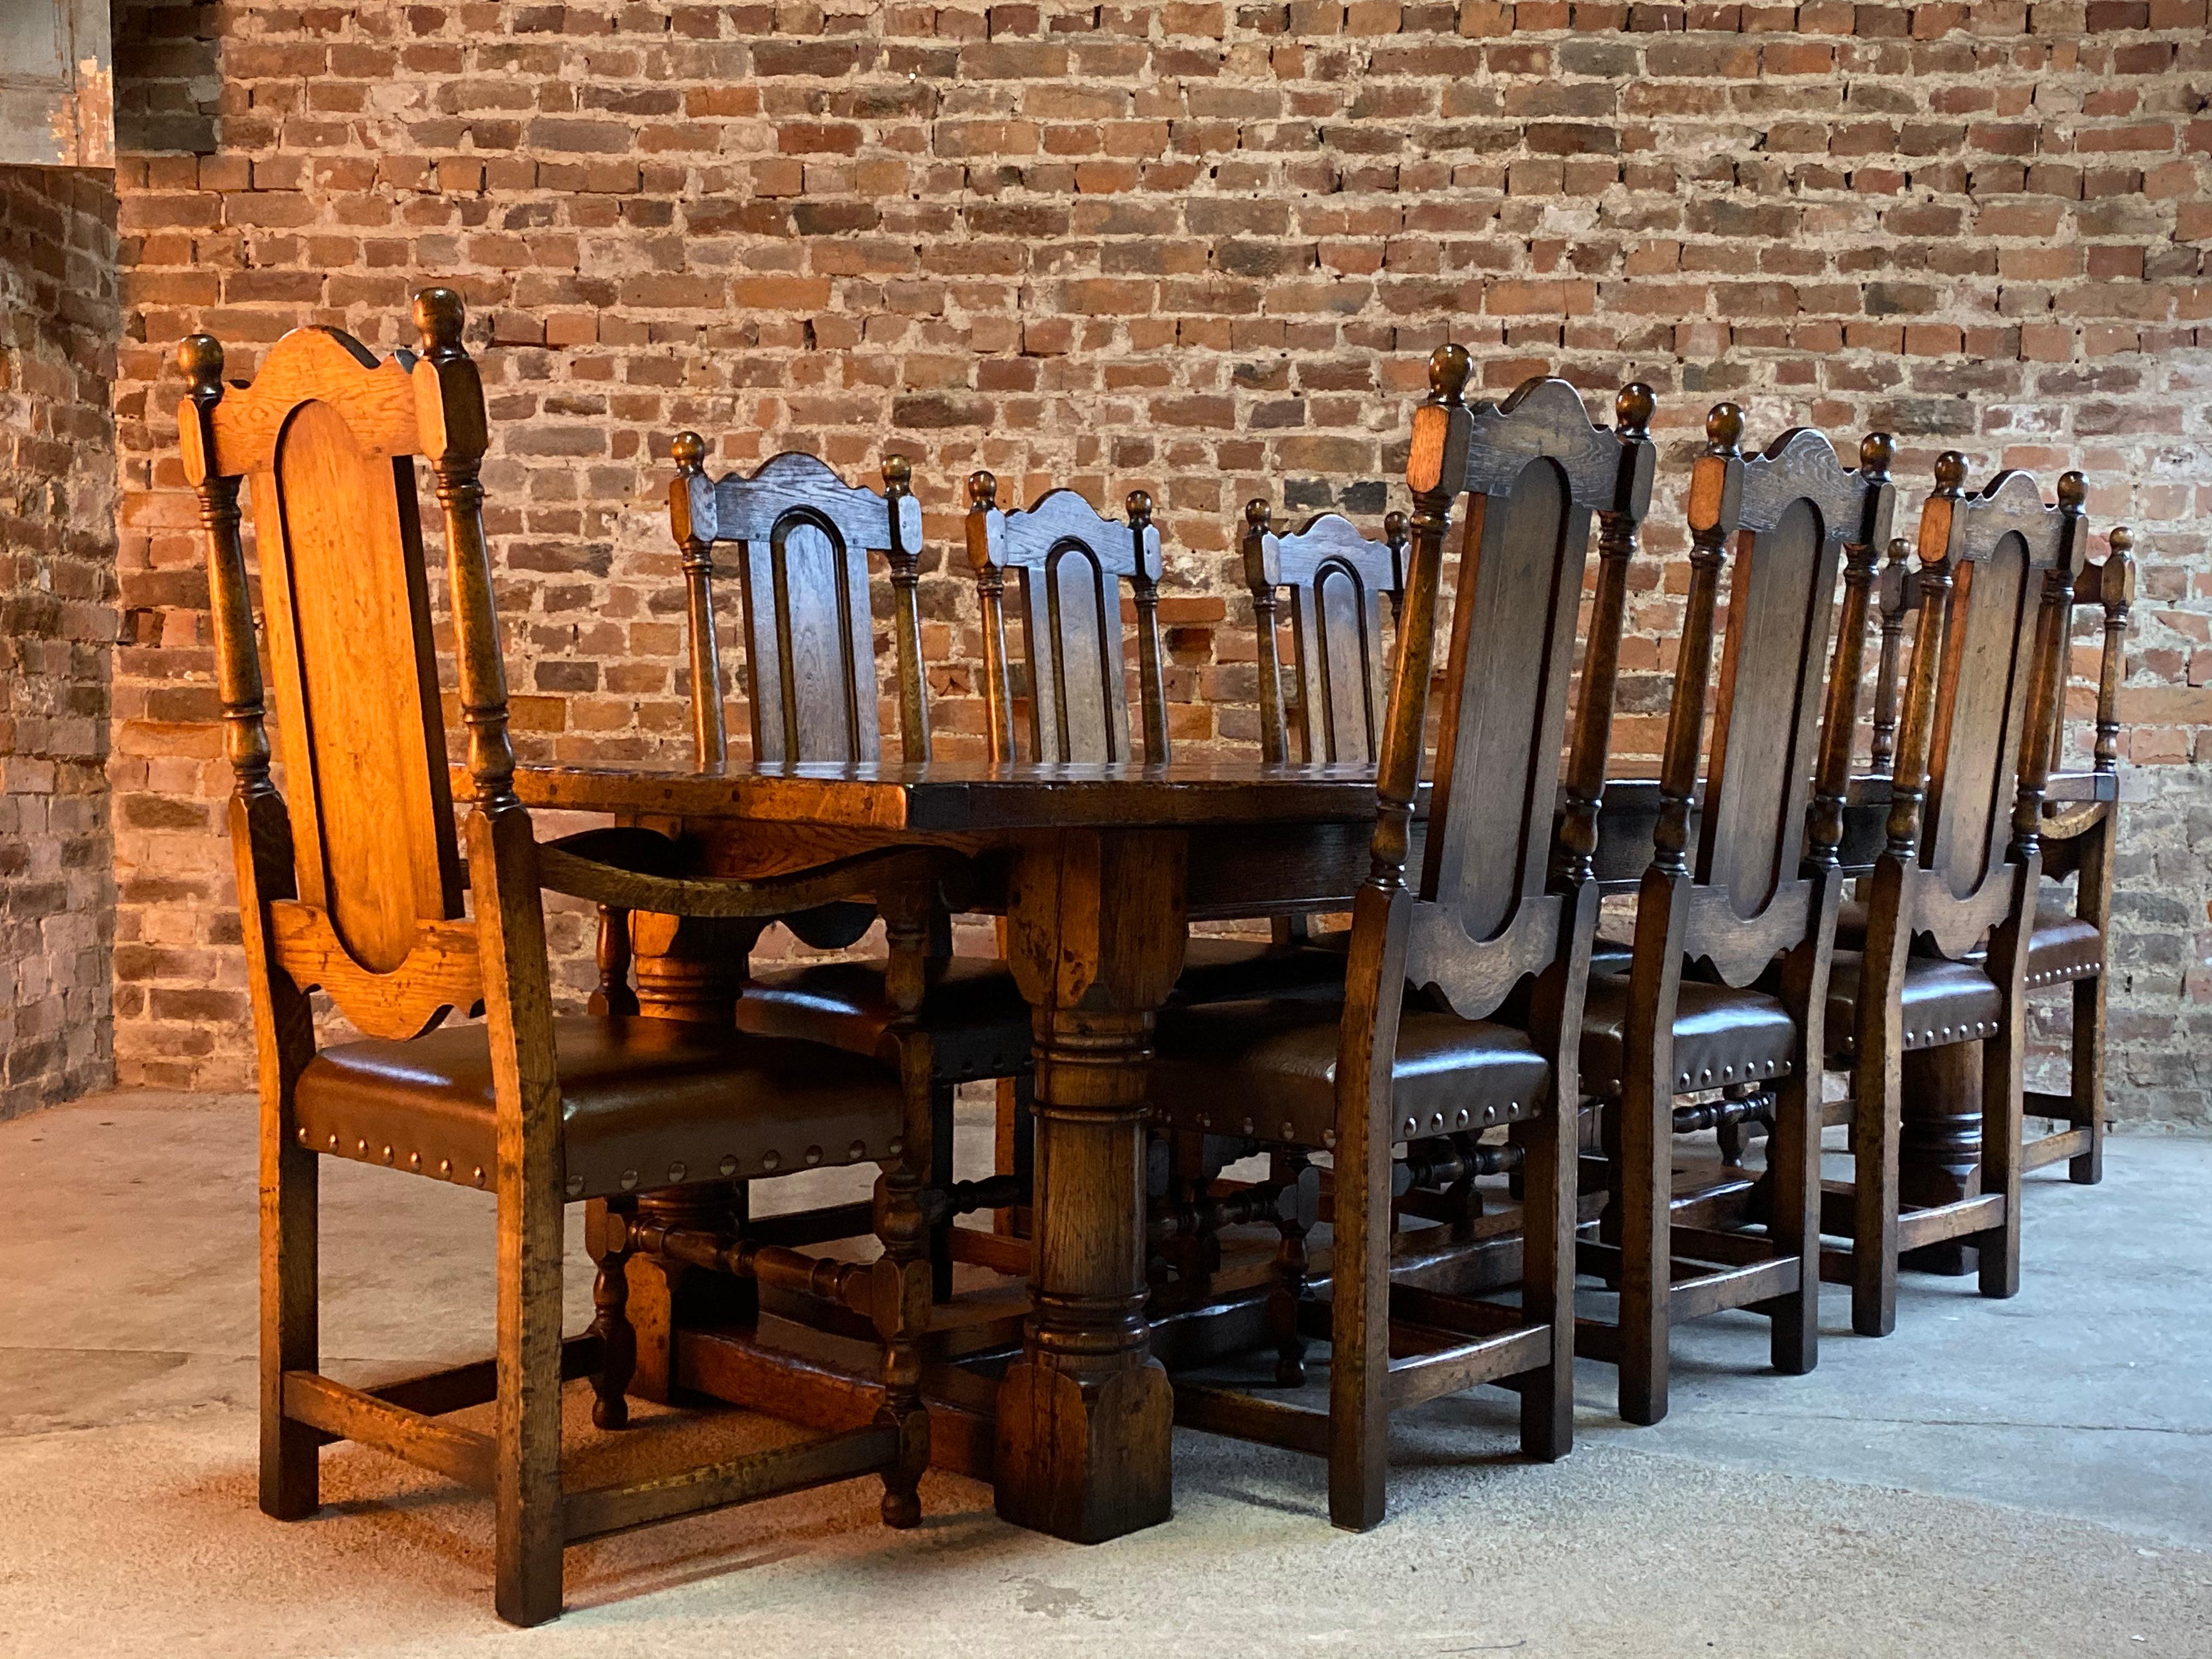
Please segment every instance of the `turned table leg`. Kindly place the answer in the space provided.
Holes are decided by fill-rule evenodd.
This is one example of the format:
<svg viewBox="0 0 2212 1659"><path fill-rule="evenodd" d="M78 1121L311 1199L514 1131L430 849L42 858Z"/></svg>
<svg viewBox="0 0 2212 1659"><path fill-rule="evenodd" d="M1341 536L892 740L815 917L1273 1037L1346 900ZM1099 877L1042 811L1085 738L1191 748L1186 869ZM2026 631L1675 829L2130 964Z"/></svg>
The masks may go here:
<svg viewBox="0 0 2212 1659"><path fill-rule="evenodd" d="M1983 1044L1976 1041L1907 1052L1902 1056L1899 1193L1905 1204L1935 1206L1980 1194ZM1977 1270L1978 1250L1972 1244L1948 1241L1905 1253L1899 1263L1902 1268L1951 1276L1971 1274Z"/></svg>
<svg viewBox="0 0 2212 1659"><path fill-rule="evenodd" d="M1171 830L1070 830L1040 836L1022 848L1010 890L1008 962L1036 1020L1034 1305L1021 1356L1008 1370L997 1398L996 1509L1004 1519L1074 1541L1099 1542L1170 1518L1172 1393L1164 1369L1150 1355L1145 1251L1145 1092L1153 1018L1180 972L1186 933L1184 839Z"/></svg>
<svg viewBox="0 0 2212 1659"><path fill-rule="evenodd" d="M730 1025L757 925L638 913L630 919L638 1012L643 1016ZM701 1272L656 1255L634 1255L626 1261L628 1317L637 1346L629 1395L665 1404L674 1387L674 1334L679 1328L749 1323L757 1310L753 1282L720 1273ZM748 1195L742 1182L714 1181L638 1191L634 1200L638 1222L726 1234L743 1231Z"/></svg>

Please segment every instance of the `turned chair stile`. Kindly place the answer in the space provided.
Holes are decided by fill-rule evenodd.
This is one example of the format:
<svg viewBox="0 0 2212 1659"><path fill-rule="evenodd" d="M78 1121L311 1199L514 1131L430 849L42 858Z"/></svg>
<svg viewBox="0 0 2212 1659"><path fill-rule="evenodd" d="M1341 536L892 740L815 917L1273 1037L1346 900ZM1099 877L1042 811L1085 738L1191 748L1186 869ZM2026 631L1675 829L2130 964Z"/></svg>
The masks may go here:
<svg viewBox="0 0 2212 1659"><path fill-rule="evenodd" d="M1599 896L1593 865L1628 556L1651 490L1650 392L1638 385L1620 394L1617 431L1592 427L1577 392L1558 379L1526 381L1504 404L1467 405L1468 353L1449 345L1431 357L1431 396L1416 410L1408 471L1415 502L1396 664L1379 757L1371 872L1357 894L1342 1005L1285 997L1171 1009L1159 1020L1151 1106L1172 1127L1243 1138L1255 1146L1333 1155L1328 1412L1186 1381L1176 1389L1178 1422L1328 1456L1332 1519L1363 1529L1382 1518L1389 1413L1488 1382L1518 1391L1523 1451L1548 1461L1571 1446L1577 1043ZM1394 1189L1514 1164L1525 1177L1519 1305L1391 1282ZM1462 496L1468 501L1425 853L1413 881L1407 875L1448 518ZM1569 809L1554 837L1553 811L1567 737L1576 630L1595 518L1605 544L1567 774ZM1519 1126L1518 1145L1502 1148L1480 1139L1494 1126Z"/></svg>
<svg viewBox="0 0 2212 1659"><path fill-rule="evenodd" d="M541 845L518 798L479 478L488 422L458 295L433 288L415 300L422 350L380 361L335 329L297 329L271 349L250 386L225 387L221 346L197 334L179 350L189 391L179 414L185 473L198 498L233 793L229 807L261 1094L261 1508L277 1519L302 1519L319 1507L318 1448L337 1438L372 1445L492 1494L495 1602L503 1619L531 1625L558 1613L564 1545L674 1516L869 1473L883 1475L886 1522L914 1525L928 1445L916 1343L928 1316L921 1174L900 1150L911 1131L895 1079L864 1060L824 1066L813 1052L674 1019L553 1016L540 890L673 915L748 917L811 903L826 884L815 872L750 883L677 877L666 839L642 830L598 830ZM560 1429L563 1378L592 1376L603 1422L617 1425L629 1358L622 1264L658 1251L684 1251L744 1280L809 1290L873 1320L883 1345L884 1407L865 1428L647 1480L564 1491ZM499 1208L496 1358L366 1390L339 1385L318 1370L317 1155L338 1156L494 1190ZM808 1145L841 1161L878 1160L880 1261L865 1267L819 1261L798 1251L635 1224L631 1197L646 1176L672 1184L803 1168ZM430 465L443 518L459 695L474 798L456 842L415 485L415 458ZM939 854L912 850L849 860L831 879L908 918L958 871ZM591 1334L562 1340L562 1207L591 1200L605 1277ZM275 787L236 500L250 480L288 789ZM308 994L319 988L368 1039L319 1050ZM497 1407L489 1433L454 1425L445 1414L489 1401Z"/></svg>
<svg viewBox="0 0 2212 1659"><path fill-rule="evenodd" d="M2075 576L2081 561L2083 478L2072 472L2060 479L2058 506L2047 507L2027 474L2001 471L1978 495L1966 493L1964 457L1947 451L1920 520L1917 613L1885 848L1867 881L1863 950L1834 953L1826 1021L1832 1060L1851 1073L1854 1182L1826 1208L1824 1231L1849 1235L1854 1329L1871 1336L1893 1329L1899 1253L1951 1241L1979 1247L1982 1292L2008 1297L2019 1290L2019 1202L2027 948L2042 869L2041 822ZM1905 1053L1982 1042L1983 1191L1918 1207L1899 1202L1901 1070Z"/></svg>
<svg viewBox="0 0 2212 1659"><path fill-rule="evenodd" d="M1618 1364L1622 1417L1652 1424L1668 1410L1669 1333L1674 1320L1748 1305L1770 1317L1772 1364L1788 1374L1811 1370L1817 1358L1822 1023L1840 878L1838 861L1869 588L1894 501L1887 434L1865 439L1857 471L1846 471L1821 434L1796 428L1748 459L1740 454L1741 410L1716 405L1690 483L1691 570L1665 746L1653 860L1641 883L1630 970L1594 978L1586 1004L1580 1067L1586 1093L1606 1103L1611 1195L1598 1242L1580 1246L1581 1262L1620 1291L1618 1324L1585 1322L1580 1352ZM1680 1225L1674 1221L1674 1134L1756 1114L1771 1124L1763 1234ZM1718 688L1710 696L1716 615L1724 566L1730 585ZM1692 845L1691 819L1708 713L1713 722L1699 826ZM1789 966L1780 995L1761 988L1779 957ZM1677 1098L1718 1091L1721 1102L1677 1107ZM1845 599L1832 626L1838 570Z"/></svg>
<svg viewBox="0 0 2212 1659"><path fill-rule="evenodd" d="M2072 905L2038 908L2024 973L2030 994L2067 985L2072 1003L2068 1082L2064 1092L2032 1091L2025 1098L2026 1115L2059 1121L2067 1127L2025 1144L2021 1159L2023 1172L2068 1161L2069 1179L2079 1185L2101 1181L2105 1120L2107 1003L2113 873L2121 806L2117 784L2121 727L2118 702L2127 673L2125 641L2136 588L2135 536L2125 526L2114 527L2104 561L2085 564L2075 580L2074 605L2098 613L2101 626L2090 751L2094 775L2115 781L2108 799L2086 803L2054 803L2047 807L2042 831L2045 876L2076 879ZM2066 727L2063 687L2053 726L2051 767L2061 768Z"/></svg>

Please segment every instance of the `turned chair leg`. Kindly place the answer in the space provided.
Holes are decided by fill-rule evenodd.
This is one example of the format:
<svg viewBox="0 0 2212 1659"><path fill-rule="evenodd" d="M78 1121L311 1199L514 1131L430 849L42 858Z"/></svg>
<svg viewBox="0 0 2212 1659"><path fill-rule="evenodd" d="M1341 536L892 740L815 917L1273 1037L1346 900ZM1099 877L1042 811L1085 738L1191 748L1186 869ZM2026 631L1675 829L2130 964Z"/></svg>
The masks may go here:
<svg viewBox="0 0 2212 1659"><path fill-rule="evenodd" d="M599 1364L591 1378L595 1397L592 1419L602 1430L620 1430L629 1425L626 1391L636 1368L637 1337L626 1313L629 1294L628 1267L630 1253L628 1227L623 1227L621 1244L601 1254L593 1288L594 1316L587 1333L599 1340Z"/></svg>
<svg viewBox="0 0 2212 1659"><path fill-rule="evenodd" d="M928 1419L921 1392L921 1335L927 1328L933 1299L929 1229L921 1201L923 1183L915 1161L904 1157L883 1169L875 1194L877 1231L884 1251L876 1267L875 1321L884 1348L883 1375L884 1397L876 1420L899 1431L899 1451L896 1462L884 1471L880 1516L887 1526L905 1529L918 1525L922 1516L918 1486L929 1459Z"/></svg>

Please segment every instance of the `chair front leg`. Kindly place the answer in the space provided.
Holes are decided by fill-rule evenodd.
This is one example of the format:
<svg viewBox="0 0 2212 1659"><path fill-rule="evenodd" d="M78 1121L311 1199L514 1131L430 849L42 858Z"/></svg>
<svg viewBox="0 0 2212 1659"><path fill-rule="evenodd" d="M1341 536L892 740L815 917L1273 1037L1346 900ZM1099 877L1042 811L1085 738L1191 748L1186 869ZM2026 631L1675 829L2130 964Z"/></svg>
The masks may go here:
<svg viewBox="0 0 2212 1659"><path fill-rule="evenodd" d="M1800 1265L1799 1289L1780 1298L1770 1312L1771 1361L1777 1370L1791 1376L1808 1373L1817 1366L1819 1334L1820 1155L1822 1071L1801 1051L1788 1077L1777 1086L1774 1119L1768 1141L1768 1179L1771 1186L1768 1229L1777 1255L1796 1255Z"/></svg>
<svg viewBox="0 0 2212 1659"><path fill-rule="evenodd" d="M1899 1056L1885 1042L1863 1046L1855 1076L1852 1135L1854 1165L1852 1264L1852 1313L1854 1331L1863 1336L1886 1336L1894 1329L1898 1266L1899 1151L1901 1081Z"/></svg>
<svg viewBox="0 0 2212 1659"><path fill-rule="evenodd" d="M1565 1458L1573 1447L1576 1236L1578 1217L1579 1102L1554 1087L1549 1106L1522 1145L1524 1183L1522 1305L1525 1322L1548 1327L1548 1359L1540 1371L1522 1380L1520 1427L1523 1455L1543 1462Z"/></svg>
<svg viewBox="0 0 2212 1659"><path fill-rule="evenodd" d="M286 1371L319 1370L319 1173L315 1154L295 1142L287 1088L274 1079L264 1085L260 1191L260 1413L259 1508L279 1521L306 1519L319 1508L319 1450L323 1437L309 1425L285 1416L283 1382Z"/></svg>
<svg viewBox="0 0 2212 1659"><path fill-rule="evenodd" d="M1622 1209L1620 1304L1619 1409L1623 1419L1648 1425L1663 1419L1668 1407L1671 1296L1672 1097L1656 1076L1671 1065L1671 1054L1664 1052L1655 1057L1638 1054L1626 1069L1619 1109L1620 1125L1620 1192Z"/></svg>
<svg viewBox="0 0 2212 1659"><path fill-rule="evenodd" d="M1361 1532L1381 1523L1386 1502L1391 1223L1391 1154L1386 1106L1355 1126L1340 1119L1334 1166L1332 1247L1331 1362L1328 1478L1330 1518L1338 1528Z"/></svg>
<svg viewBox="0 0 2212 1659"><path fill-rule="evenodd" d="M2069 1179L2075 1184L2097 1184L2101 1182L2106 1122L2106 1084L2107 995L2108 971L2101 971L2090 979L2075 981L2072 988L2073 1020L2069 1090L2071 1103L2070 1126L2087 1130L2088 1150L2069 1161Z"/></svg>

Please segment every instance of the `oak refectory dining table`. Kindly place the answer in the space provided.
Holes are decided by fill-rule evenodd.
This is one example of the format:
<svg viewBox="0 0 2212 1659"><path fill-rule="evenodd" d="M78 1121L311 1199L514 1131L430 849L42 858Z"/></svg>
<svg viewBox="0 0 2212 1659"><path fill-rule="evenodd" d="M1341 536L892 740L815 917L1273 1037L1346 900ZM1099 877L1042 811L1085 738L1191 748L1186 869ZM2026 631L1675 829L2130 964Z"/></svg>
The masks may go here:
<svg viewBox="0 0 2212 1659"><path fill-rule="evenodd" d="M991 1401L992 1443L968 1457L971 1470L987 1462L999 1514L1013 1522L1077 1541L1100 1541L1169 1518L1173 1391L1149 1343L1146 1262L1146 1071L1152 1021L1179 976L1189 925L1345 907L1366 872L1376 795L1370 768L1285 767L1212 757L1151 765L997 764L963 761L730 767L716 773L574 766L524 766L514 782L526 806L600 814L687 837L712 874L742 878L805 867L886 844L931 844L963 852L974 862L975 910L1005 915L1006 960L1033 1016L1036 1073L1032 1267L1021 1346ZM679 925L638 948L638 995L646 1011L732 996L744 964L717 960L710 925L689 935ZM1648 860L1659 802L1656 783L1609 783L1600 817L1599 875L1615 890L1631 890ZM1863 867L1880 851L1889 780L1857 781L1845 812L1844 860ZM2053 810L2094 804L2113 780L2078 773L2051 779Z"/></svg>

